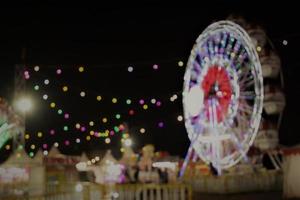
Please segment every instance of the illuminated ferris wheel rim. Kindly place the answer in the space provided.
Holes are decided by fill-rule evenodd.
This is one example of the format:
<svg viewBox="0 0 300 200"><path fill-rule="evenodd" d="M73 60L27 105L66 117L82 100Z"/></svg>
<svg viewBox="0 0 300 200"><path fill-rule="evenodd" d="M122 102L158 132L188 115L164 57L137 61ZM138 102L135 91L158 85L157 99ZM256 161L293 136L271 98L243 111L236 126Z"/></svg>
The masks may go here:
<svg viewBox="0 0 300 200"><path fill-rule="evenodd" d="M193 125L191 123L191 117L188 111L187 106L187 97L190 90L190 84L193 66L194 62L199 51L203 48L203 44L208 41L209 38L217 34L222 33L229 33L234 36L234 38L242 44L251 62L251 72L254 77L254 93L255 95L254 100L253 111L251 115L250 123L247 134L248 134L247 138L240 142L242 146L241 148L242 152L236 152L224 158L224 162L220 161L219 163L222 168L227 168L237 163L245 156L244 153L248 151L254 140L256 136L258 130L262 112L263 106L263 84L262 71L258 55L255 48L252 43L251 39L244 29L235 23L228 21L220 21L209 25L197 39L195 44L191 52L187 65L186 72L184 76L184 82L183 99L184 111L185 125L190 139L194 149L198 154L201 159L207 162L212 161L208 157L203 155L200 149L203 145L203 143L209 142L209 139L200 135L199 139L197 141L193 141L196 135L198 136L194 129ZM240 99L239 86L231 82L231 85L236 89L236 94L235 98ZM239 101L232 101L237 105L232 105L237 109ZM230 157L236 157L233 161ZM226 136L222 136L220 137L227 138ZM206 76L202 74L201 77ZM236 115L236 109L234 113ZM206 125L202 123L202 126Z"/></svg>

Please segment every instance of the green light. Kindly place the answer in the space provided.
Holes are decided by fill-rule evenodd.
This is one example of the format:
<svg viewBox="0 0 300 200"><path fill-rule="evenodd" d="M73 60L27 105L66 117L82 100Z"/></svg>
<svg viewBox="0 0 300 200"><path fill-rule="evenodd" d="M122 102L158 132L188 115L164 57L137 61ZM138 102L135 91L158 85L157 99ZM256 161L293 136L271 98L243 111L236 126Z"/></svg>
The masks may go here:
<svg viewBox="0 0 300 200"><path fill-rule="evenodd" d="M119 129L116 125L114 128L115 132L119 132Z"/></svg>
<svg viewBox="0 0 300 200"><path fill-rule="evenodd" d="M116 114L115 118L116 116L116 119L120 119L121 117L121 115L120 114Z"/></svg>
<svg viewBox="0 0 300 200"><path fill-rule="evenodd" d="M60 108L58 111L58 115L59 113L61 115L63 112Z"/></svg>
<svg viewBox="0 0 300 200"><path fill-rule="evenodd" d="M23 148L23 145L19 145L18 148L20 150L24 149Z"/></svg>
<svg viewBox="0 0 300 200"><path fill-rule="evenodd" d="M39 90L39 86L37 85L35 85L34 88L35 90Z"/></svg>
<svg viewBox="0 0 300 200"><path fill-rule="evenodd" d="M126 104L129 104L127 105L131 104L131 100L129 99L127 99L126 102Z"/></svg>
<svg viewBox="0 0 300 200"><path fill-rule="evenodd" d="M68 126L64 126L63 129L64 131L68 131Z"/></svg>
<svg viewBox="0 0 300 200"><path fill-rule="evenodd" d="M33 157L34 155L33 151L32 153L31 151L29 154L30 157Z"/></svg>

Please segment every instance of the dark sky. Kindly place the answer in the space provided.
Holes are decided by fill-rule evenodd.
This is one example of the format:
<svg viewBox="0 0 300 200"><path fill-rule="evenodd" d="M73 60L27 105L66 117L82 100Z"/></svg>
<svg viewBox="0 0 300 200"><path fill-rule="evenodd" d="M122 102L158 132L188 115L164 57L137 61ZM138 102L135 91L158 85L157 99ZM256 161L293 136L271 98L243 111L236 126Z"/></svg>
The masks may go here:
<svg viewBox="0 0 300 200"><path fill-rule="evenodd" d="M127 97L135 99L157 97L168 99L174 93L180 94L182 88L184 69L177 66L177 62L181 59L185 63L196 38L211 22L225 18L233 12L241 15L251 22L260 24L266 28L267 33L281 57L285 83L285 92L287 96L287 105L280 134L281 143L287 145L297 144L300 140L297 130L300 110L298 104L299 89L298 79L299 67L298 55L300 43L300 35L299 28L291 23L300 18L295 11L287 12L291 6L279 5L272 7L264 5L251 1L251 7L236 1L215 1L209 4L199 6L187 5L170 5L166 6L150 5L137 7L133 5L124 7L118 6L104 7L76 4L65 6L55 3L46 5L30 3L19 4L12 7L0 7L0 36L1 96L12 99L14 65L20 63L30 67L38 65L43 69L40 75L34 75L29 85L48 77L51 81L54 77L56 66L61 66L64 76L49 87L48 93L53 95L56 101L61 101L64 108L74 115L73 121L87 121L99 117L99 113L104 113L108 115L118 112L127 112L128 108L124 106L114 107L107 103L96 105L90 94L95 95L99 93L109 97L118 96L124 102ZM176 121L176 116L182 113L181 97L175 103L166 103L160 110L150 109L131 119L125 117L136 143L135 149L146 143L154 143L159 150L166 150L174 154L184 155L189 145L184 126ZM29 130L34 132L52 127L61 127L64 123L61 118L51 112L48 105L41 101L36 112L30 119ZM66 97L55 91L63 84L70 84L74 89L74 93L81 88L86 88L87 97L84 101L77 97L70 95ZM70 147L61 150L67 152L78 152L82 149L103 149L111 147L105 145L101 142L92 142L91 145L82 144L69 151ZM43 138L49 143L70 138L82 137L71 131L70 135L61 135L56 138ZM83 64L87 70L86 75L78 77L77 68ZM147 127L147 134L141 136L138 132L139 127ZM156 123L163 120L166 128L158 129ZM161 67L155 73L151 68L153 64L157 64ZM126 71L128 66L134 66L134 73L130 74ZM21 59L22 49L25 49L25 60ZM289 41L287 46L282 45L283 38Z"/></svg>

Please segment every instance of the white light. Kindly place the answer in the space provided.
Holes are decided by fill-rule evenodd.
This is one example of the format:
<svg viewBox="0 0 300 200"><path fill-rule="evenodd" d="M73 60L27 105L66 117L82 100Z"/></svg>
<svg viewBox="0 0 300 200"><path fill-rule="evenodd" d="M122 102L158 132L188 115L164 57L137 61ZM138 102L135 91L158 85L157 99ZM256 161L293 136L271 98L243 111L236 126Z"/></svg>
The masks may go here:
<svg viewBox="0 0 300 200"><path fill-rule="evenodd" d="M76 140L76 143L80 143L80 139L78 137Z"/></svg>
<svg viewBox="0 0 300 200"><path fill-rule="evenodd" d="M44 82L45 85L48 85L50 81L47 79L45 79Z"/></svg>
<svg viewBox="0 0 300 200"><path fill-rule="evenodd" d="M97 160L93 159L90 161L94 164L96 161Z"/></svg>
<svg viewBox="0 0 300 200"><path fill-rule="evenodd" d="M143 133L141 134L145 133L146 130L143 128L141 128L140 131L140 133Z"/></svg>
<svg viewBox="0 0 300 200"><path fill-rule="evenodd" d="M132 140L128 138L127 139L126 138L124 142L125 146L130 147L132 144Z"/></svg>
<svg viewBox="0 0 300 200"><path fill-rule="evenodd" d="M151 165L154 167L159 168L169 168L173 170L177 169L176 168L176 166L177 164L173 162L163 161L161 162L155 162Z"/></svg>
<svg viewBox="0 0 300 200"><path fill-rule="evenodd" d="M119 193L115 192L113 192L112 195L113 198L117 199L119 197Z"/></svg>
<svg viewBox="0 0 300 200"><path fill-rule="evenodd" d="M46 149L44 152L43 150L43 155L46 156L48 155L48 151Z"/></svg>
<svg viewBox="0 0 300 200"><path fill-rule="evenodd" d="M204 99L204 95L202 90L199 86L195 85L197 86L192 87L188 93L186 97L186 101L185 102L187 109L191 116L195 116L199 114L203 106Z"/></svg>
<svg viewBox="0 0 300 200"><path fill-rule="evenodd" d="M91 165L92 164L91 161L87 161L87 165Z"/></svg>
<svg viewBox="0 0 300 200"><path fill-rule="evenodd" d="M179 61L178 64L179 67L181 67L185 64L181 61Z"/></svg>
<svg viewBox="0 0 300 200"><path fill-rule="evenodd" d="M58 147L59 145L58 141L57 143L56 141L54 144L55 147Z"/></svg>
<svg viewBox="0 0 300 200"><path fill-rule="evenodd" d="M132 72L133 71L133 67L131 66L128 67L128 72Z"/></svg>
<svg viewBox="0 0 300 200"><path fill-rule="evenodd" d="M151 99L151 103L154 104L156 103L156 99L152 98L154 99Z"/></svg>
<svg viewBox="0 0 300 200"><path fill-rule="evenodd" d="M16 108L20 111L25 112L29 112L27 111L31 110L32 106L32 102L28 97L24 97L20 99L16 102Z"/></svg>
<svg viewBox="0 0 300 200"><path fill-rule="evenodd" d="M80 162L76 164L76 169L79 171L85 171L87 166L87 163L83 162Z"/></svg>
<svg viewBox="0 0 300 200"><path fill-rule="evenodd" d="M78 183L79 184L76 184L75 188L76 192L80 192L84 189L83 188L82 184Z"/></svg>
<svg viewBox="0 0 300 200"><path fill-rule="evenodd" d="M34 69L34 71L38 72L39 70L39 66L35 66Z"/></svg>
<svg viewBox="0 0 300 200"><path fill-rule="evenodd" d="M47 100L48 99L48 95L46 94L44 94L43 97L44 100Z"/></svg>
<svg viewBox="0 0 300 200"><path fill-rule="evenodd" d="M285 46L289 43L288 42L287 40L283 40L282 44L283 42L283 46L284 44Z"/></svg>
<svg viewBox="0 0 300 200"><path fill-rule="evenodd" d="M177 120L181 122L183 120L183 116L181 115L180 114L177 118Z"/></svg>
<svg viewBox="0 0 300 200"><path fill-rule="evenodd" d="M80 91L80 96L83 97L86 95L84 91L82 91L81 93Z"/></svg>
<svg viewBox="0 0 300 200"><path fill-rule="evenodd" d="M96 156L95 159L97 161L101 160L100 159L99 156Z"/></svg>

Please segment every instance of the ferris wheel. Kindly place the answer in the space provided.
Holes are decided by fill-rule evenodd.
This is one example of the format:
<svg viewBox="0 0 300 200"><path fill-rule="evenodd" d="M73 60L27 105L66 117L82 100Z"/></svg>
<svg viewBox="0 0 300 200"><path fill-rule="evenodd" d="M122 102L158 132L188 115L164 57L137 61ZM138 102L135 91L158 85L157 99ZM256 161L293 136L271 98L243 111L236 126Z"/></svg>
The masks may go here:
<svg viewBox="0 0 300 200"><path fill-rule="evenodd" d="M185 124L191 144L187 156L193 151L204 161L213 165L220 173L222 169L228 168L239 162L242 158L246 158L246 154L253 142L259 128L263 106L264 88L262 70L258 55L256 49L249 36L243 28L235 23L230 21L219 21L208 26L198 38L192 50L188 61L184 78L183 97L183 101ZM185 160L182 170L186 167L187 162Z"/></svg>

